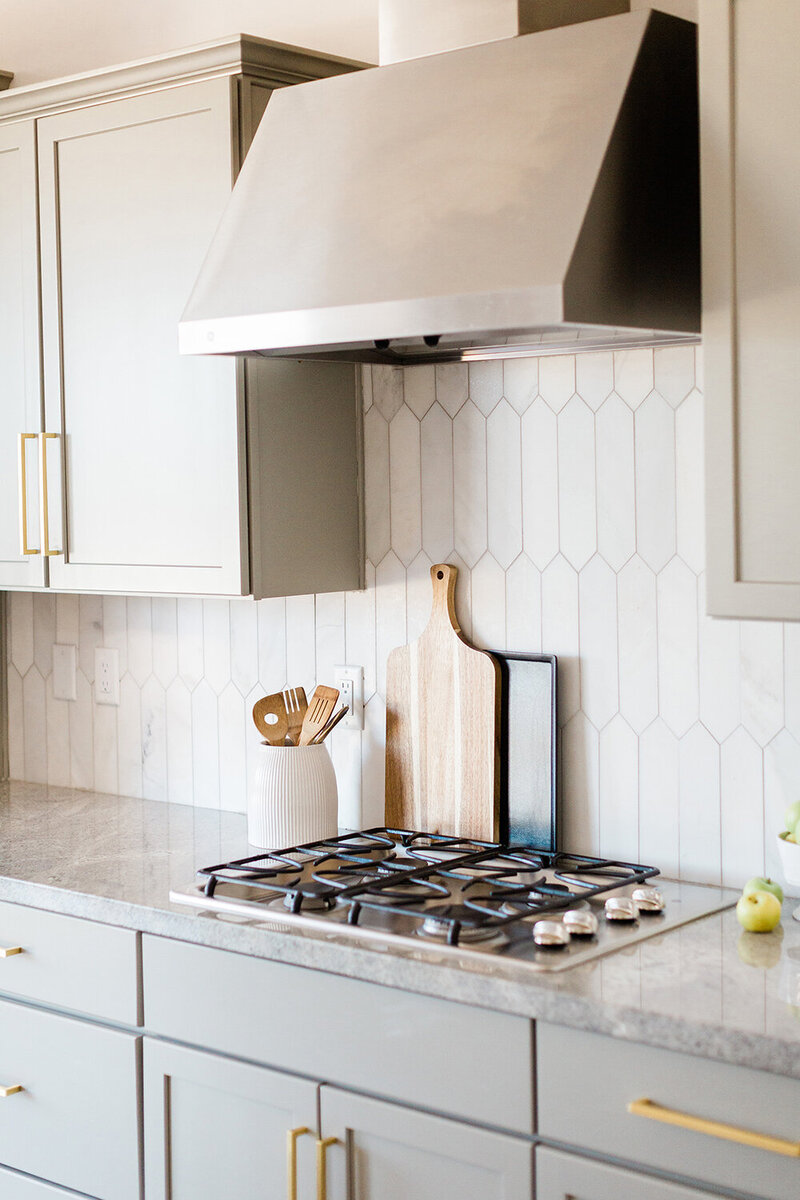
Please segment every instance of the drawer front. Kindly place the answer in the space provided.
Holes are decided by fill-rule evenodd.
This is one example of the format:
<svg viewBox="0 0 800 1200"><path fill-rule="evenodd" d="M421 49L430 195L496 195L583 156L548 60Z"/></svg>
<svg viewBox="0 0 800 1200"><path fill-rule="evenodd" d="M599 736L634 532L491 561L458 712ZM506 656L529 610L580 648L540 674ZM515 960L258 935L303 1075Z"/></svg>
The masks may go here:
<svg viewBox="0 0 800 1200"><path fill-rule="evenodd" d="M138 1025L138 957L136 932L0 901L0 993L46 1003L126 1024ZM20 953L7 954L19 947Z"/></svg>
<svg viewBox="0 0 800 1200"><path fill-rule="evenodd" d="M796 1200L800 1193L800 1157L790 1157L773 1150L745 1144L742 1139L753 1133L793 1143L800 1143L800 1081L597 1035L540 1023L537 1027L537 1107L541 1136L658 1168L694 1180L776 1200ZM652 1102L631 1114L627 1106L643 1099ZM687 1127L694 1117L703 1120L706 1132Z"/></svg>
<svg viewBox="0 0 800 1200"><path fill-rule="evenodd" d="M76 1200L75 1193L71 1191L66 1191L55 1185L0 1167L0 1196L5 1200Z"/></svg>
<svg viewBox="0 0 800 1200"><path fill-rule="evenodd" d="M638 1173L583 1159L577 1156L540 1147L536 1153L536 1200L621 1200L634 1197L638 1200L709 1200L709 1193L648 1177Z"/></svg>
<svg viewBox="0 0 800 1200"><path fill-rule="evenodd" d="M429 1109L523 1133L533 1130L532 1026L528 1020L404 992L330 974L145 935L142 942L145 1025L150 1032Z"/></svg>
<svg viewBox="0 0 800 1200"><path fill-rule="evenodd" d="M0 1098L0 1163L104 1200L139 1200L138 1072L138 1038L131 1034L114 1031L10 1002L0 1001L0 1084L6 1089L20 1084L22 1090Z"/></svg>

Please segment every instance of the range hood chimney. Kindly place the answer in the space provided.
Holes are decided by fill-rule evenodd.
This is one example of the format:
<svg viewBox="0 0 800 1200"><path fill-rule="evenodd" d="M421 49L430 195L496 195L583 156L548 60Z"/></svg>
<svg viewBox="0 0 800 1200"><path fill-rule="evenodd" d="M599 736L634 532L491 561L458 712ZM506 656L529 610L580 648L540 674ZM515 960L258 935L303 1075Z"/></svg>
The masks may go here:
<svg viewBox="0 0 800 1200"><path fill-rule="evenodd" d="M700 322L699 181L695 26L691 22L615 0L381 0L381 67L279 90L268 105L180 325L181 352L418 363L698 340Z"/></svg>

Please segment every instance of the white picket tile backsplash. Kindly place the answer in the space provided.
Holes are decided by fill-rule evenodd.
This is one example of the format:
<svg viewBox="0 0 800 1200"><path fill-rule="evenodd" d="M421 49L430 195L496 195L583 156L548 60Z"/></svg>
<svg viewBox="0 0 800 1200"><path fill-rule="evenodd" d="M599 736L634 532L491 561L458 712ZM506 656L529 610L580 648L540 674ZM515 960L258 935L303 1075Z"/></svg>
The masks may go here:
<svg viewBox="0 0 800 1200"><path fill-rule="evenodd" d="M363 592L254 601L12 594L9 605L10 762L12 777L243 811L259 738L248 715L257 696L293 683L328 681L337 662L364 665L365 734L337 731L330 740L347 823L377 824L382 818L386 659L390 649L421 632L430 608L429 565L444 559L460 567L455 601L463 632L484 647L559 654L561 782L565 839L573 848L636 858L691 879L736 885L762 869L778 874L774 836L800 777L800 625L709 620L704 613L700 352L685 347L410 368L364 368L367 586ZM92 691L96 646L117 648L122 675L120 707L95 706ZM52 643L78 645L78 700L55 701L52 691Z"/></svg>

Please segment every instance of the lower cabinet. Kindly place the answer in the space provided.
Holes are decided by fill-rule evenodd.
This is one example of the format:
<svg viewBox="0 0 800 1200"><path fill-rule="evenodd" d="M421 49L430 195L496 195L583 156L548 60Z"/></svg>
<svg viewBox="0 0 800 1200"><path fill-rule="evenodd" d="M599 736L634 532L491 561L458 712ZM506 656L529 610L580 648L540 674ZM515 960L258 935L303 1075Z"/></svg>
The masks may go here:
<svg viewBox="0 0 800 1200"><path fill-rule="evenodd" d="M580 1158L576 1156L540 1147L536 1154L536 1200L709 1200L709 1193L648 1177L639 1173Z"/></svg>
<svg viewBox="0 0 800 1200"><path fill-rule="evenodd" d="M269 1069L148 1038L144 1049L145 1175L147 1200L195 1200L199 1196L293 1197L304 1200L438 1200L450 1196L465 1200L531 1200L533 1189L533 1147L529 1141L373 1099Z"/></svg>
<svg viewBox="0 0 800 1200"><path fill-rule="evenodd" d="M0 1197L4 1200L76 1200L75 1193L61 1188L38 1179L12 1171L0 1167Z"/></svg>

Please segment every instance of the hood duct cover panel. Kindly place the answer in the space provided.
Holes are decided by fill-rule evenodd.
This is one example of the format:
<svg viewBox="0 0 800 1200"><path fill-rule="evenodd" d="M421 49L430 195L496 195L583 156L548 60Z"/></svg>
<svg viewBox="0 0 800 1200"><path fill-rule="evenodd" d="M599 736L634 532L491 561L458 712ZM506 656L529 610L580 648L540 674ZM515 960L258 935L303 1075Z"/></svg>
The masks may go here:
<svg viewBox="0 0 800 1200"><path fill-rule="evenodd" d="M239 353L394 361L479 357L481 349L523 352L573 331L595 343L621 336L658 340L658 334L691 335L699 329L699 209L695 26L662 13L636 12L283 89L272 96L181 322L180 345L183 353ZM421 339L442 338L428 349Z"/></svg>

